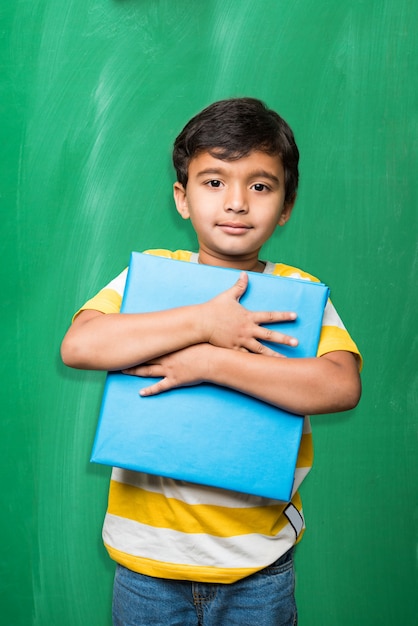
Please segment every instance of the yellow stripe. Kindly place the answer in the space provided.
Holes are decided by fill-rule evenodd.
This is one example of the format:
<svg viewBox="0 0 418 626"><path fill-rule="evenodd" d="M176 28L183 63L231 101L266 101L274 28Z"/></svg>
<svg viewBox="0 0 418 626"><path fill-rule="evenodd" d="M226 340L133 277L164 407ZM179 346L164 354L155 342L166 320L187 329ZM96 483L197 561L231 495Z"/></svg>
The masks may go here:
<svg viewBox="0 0 418 626"><path fill-rule="evenodd" d="M298 268L281 263L276 263L272 273L272 275L284 277L293 277L292 274L297 274L302 278L300 279L305 279L309 280L313 282L320 282L319 279L308 273Z"/></svg>
<svg viewBox="0 0 418 626"><path fill-rule="evenodd" d="M173 259L173 260L190 261L191 256L193 252L182 250L177 250L173 252L165 249L151 249L144 251L144 254L148 254L150 255Z"/></svg>
<svg viewBox="0 0 418 626"><path fill-rule="evenodd" d="M302 435L298 456L297 459L296 467L301 468L311 468L313 461L313 440L312 433L306 433Z"/></svg>
<svg viewBox="0 0 418 626"><path fill-rule="evenodd" d="M112 289L104 288L98 294L86 302L81 309L78 310L73 317L73 321L83 310L96 310L106 314L113 313L119 313L122 300L122 296Z"/></svg>
<svg viewBox="0 0 418 626"><path fill-rule="evenodd" d="M167 498L162 494L151 492L111 480L108 513L132 520L139 523L159 528L168 528L172 530L189 533L205 533L213 536L228 537L243 535L255 532L271 537L276 536L287 523L287 519L282 514L285 505L281 503L264 507L242 508L232 508L205 504L191 505L174 498Z"/></svg>
<svg viewBox="0 0 418 626"><path fill-rule="evenodd" d="M351 352L358 356L361 370L362 365L362 357L356 345L346 330L335 326L323 326L321 332L319 345L317 355L319 357L327 353L334 351L346 351Z"/></svg>

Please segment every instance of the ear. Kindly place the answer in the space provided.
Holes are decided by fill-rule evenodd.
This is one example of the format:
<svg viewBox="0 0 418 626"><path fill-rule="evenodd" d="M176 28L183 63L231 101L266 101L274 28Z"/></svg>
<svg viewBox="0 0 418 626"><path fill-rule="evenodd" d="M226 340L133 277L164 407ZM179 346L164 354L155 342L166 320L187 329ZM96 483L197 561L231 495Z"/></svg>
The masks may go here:
<svg viewBox="0 0 418 626"><path fill-rule="evenodd" d="M291 216L296 200L296 193L293 198L289 201L284 204L282 212L279 218L278 225L280 226L284 226L289 220Z"/></svg>
<svg viewBox="0 0 418 626"><path fill-rule="evenodd" d="M190 217L187 200L186 190L180 182L176 181L173 186L173 193L176 206L178 212L184 220Z"/></svg>

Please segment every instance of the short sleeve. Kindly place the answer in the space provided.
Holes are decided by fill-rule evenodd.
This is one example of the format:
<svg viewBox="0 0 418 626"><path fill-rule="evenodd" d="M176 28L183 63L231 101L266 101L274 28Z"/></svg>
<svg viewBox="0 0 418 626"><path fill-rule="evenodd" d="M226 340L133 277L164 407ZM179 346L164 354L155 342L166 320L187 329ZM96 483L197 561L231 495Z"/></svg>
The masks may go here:
<svg viewBox="0 0 418 626"><path fill-rule="evenodd" d="M319 357L331 352L340 350L350 352L356 355L358 358L361 370L363 361L359 349L349 334L331 301L328 300L324 313L317 355Z"/></svg>
<svg viewBox="0 0 418 626"><path fill-rule="evenodd" d="M107 285L97 293L94 297L90 299L77 311L73 317L73 321L83 310L96 310L104 314L115 313L119 313L121 306L123 294L126 282L127 272L127 268L122 272Z"/></svg>

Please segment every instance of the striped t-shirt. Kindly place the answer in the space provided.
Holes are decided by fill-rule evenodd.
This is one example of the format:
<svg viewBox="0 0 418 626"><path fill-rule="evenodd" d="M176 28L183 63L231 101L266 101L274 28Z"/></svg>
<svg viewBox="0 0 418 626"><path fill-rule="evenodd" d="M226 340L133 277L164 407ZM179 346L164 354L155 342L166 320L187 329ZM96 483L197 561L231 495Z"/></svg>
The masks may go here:
<svg viewBox="0 0 418 626"><path fill-rule="evenodd" d="M312 435L309 417L305 416L292 497L289 503L185 482L113 467L110 485L108 506L103 529L103 540L112 559L131 570L151 576L173 579L207 582L231 583L262 569L276 560L302 538L305 527L301 500L297 489L312 467L313 457ZM329 300L324 314L317 357L339 349L360 355L332 304ZM94 309L106 314L119 312L127 274L127 268L79 310ZM284 264L267 262L264 272L274 275L317 281L314 277L296 268ZM146 253L184 261L197 262L197 254L187 251L150 250Z"/></svg>

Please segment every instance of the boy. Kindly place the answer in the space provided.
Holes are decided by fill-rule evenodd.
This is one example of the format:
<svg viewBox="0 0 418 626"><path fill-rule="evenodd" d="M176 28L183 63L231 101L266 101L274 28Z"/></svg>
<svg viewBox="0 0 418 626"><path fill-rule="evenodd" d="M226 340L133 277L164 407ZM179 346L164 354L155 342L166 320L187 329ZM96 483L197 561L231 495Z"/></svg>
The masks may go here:
<svg viewBox="0 0 418 626"><path fill-rule="evenodd" d="M259 342L266 339L280 344L295 345L291 337L265 329L263 323L295 319L294 312L248 312L238 303L248 284L247 270L308 279L313 278L296 268L260 260L260 249L278 226L288 222L296 199L299 153L291 130L283 119L256 99L240 98L216 102L194 117L175 140L173 159L178 178L174 185L174 200L180 216L191 221L198 238L198 253L160 250L148 252L182 260L243 270L235 286L203 304L147 314L119 315L126 270L80 309L62 343L62 358L69 367L123 371L127 374L161 379L141 392L144 396L163 392L174 387L198 384L205 381L229 387L300 415L345 411L355 406L360 398L359 353L330 302L326 307L317 359L285 359ZM277 626L298 623L294 596L293 549L305 530L302 507L297 488L312 465L313 455L309 420L306 416L291 503L285 503L114 468L103 535L110 556L118 563L114 586L113 615L114 625Z"/></svg>

